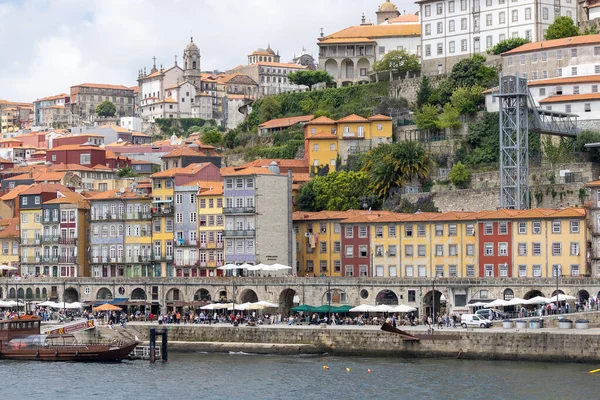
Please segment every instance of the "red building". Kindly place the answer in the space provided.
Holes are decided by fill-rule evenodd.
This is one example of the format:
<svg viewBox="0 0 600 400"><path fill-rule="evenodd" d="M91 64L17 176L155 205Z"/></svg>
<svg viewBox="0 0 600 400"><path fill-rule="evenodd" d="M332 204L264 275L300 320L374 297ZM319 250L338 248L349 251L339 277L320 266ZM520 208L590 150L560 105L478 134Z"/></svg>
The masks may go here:
<svg viewBox="0 0 600 400"><path fill-rule="evenodd" d="M477 230L479 247L479 277L512 277L512 223L509 219L511 210L499 210L480 217Z"/></svg>
<svg viewBox="0 0 600 400"><path fill-rule="evenodd" d="M341 256L342 276L352 276L359 277L372 276L371 266L370 243L370 225L364 221L363 215L356 217L341 221Z"/></svg>
<svg viewBox="0 0 600 400"><path fill-rule="evenodd" d="M46 150L46 160L54 164L58 164L62 163L69 164L79 164L79 165L92 167L99 164L105 166L107 162L106 159L106 151L105 149L92 146L68 145L56 147Z"/></svg>
<svg viewBox="0 0 600 400"><path fill-rule="evenodd" d="M92 134L79 134L77 135L69 136L54 138L52 141L52 148L68 145L78 145L89 144L97 146L104 144L104 137L100 135Z"/></svg>

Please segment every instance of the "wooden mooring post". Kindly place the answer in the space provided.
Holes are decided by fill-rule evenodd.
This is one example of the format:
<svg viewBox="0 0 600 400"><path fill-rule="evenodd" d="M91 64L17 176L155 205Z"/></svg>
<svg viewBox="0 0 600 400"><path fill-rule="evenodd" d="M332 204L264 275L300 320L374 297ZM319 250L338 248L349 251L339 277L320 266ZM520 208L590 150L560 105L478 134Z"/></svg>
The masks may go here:
<svg viewBox="0 0 600 400"><path fill-rule="evenodd" d="M161 350L160 354L163 361L168 361L168 336L167 329L157 329L151 326L149 335L150 345L150 362L153 363L156 361L156 339L157 335L161 335Z"/></svg>

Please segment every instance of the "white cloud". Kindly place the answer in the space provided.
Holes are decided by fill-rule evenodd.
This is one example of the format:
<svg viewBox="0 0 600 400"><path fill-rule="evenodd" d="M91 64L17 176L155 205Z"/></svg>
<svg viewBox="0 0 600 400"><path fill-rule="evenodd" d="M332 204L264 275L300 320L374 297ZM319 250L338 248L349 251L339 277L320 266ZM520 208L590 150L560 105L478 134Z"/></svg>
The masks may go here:
<svg viewBox="0 0 600 400"><path fill-rule="evenodd" d="M0 99L25 101L69 91L70 86L85 82L90 82L135 85L139 68L151 68L153 55L157 57L157 64L167 67L173 64L175 53L180 61L191 32L202 54L201 66L203 70L226 70L245 63L247 54L270 43L273 49L279 50L283 60L288 61L304 46L316 56L318 49L316 44L321 26L327 35L351 25L358 25L363 11L368 19L375 21L375 11L382 0L223 0L219 1L197 0L110 0L96 1L64 0L15 0L4 2L0 1L0 81ZM415 12L417 7L412 0L395 1L400 11Z"/></svg>

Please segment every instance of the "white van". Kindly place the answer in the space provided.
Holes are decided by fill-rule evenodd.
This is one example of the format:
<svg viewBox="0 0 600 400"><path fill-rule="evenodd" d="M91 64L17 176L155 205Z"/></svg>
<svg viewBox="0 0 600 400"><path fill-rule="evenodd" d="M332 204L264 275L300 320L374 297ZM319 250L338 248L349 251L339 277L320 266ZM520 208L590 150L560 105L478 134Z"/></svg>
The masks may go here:
<svg viewBox="0 0 600 400"><path fill-rule="evenodd" d="M475 314L463 314L461 317L461 326L466 329L468 326L484 328L488 328L492 326L492 323L488 320Z"/></svg>

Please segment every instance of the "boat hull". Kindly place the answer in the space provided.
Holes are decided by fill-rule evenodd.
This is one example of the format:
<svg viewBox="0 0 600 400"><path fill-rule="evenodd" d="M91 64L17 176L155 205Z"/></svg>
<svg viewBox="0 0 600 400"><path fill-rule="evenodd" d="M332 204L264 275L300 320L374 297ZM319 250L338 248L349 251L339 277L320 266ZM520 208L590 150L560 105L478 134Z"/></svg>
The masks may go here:
<svg viewBox="0 0 600 400"><path fill-rule="evenodd" d="M0 358L4 359L21 360L48 361L75 361L79 362L102 361L120 361L128 357L138 343L133 342L126 345L86 345L64 346L66 347L57 346L35 349L7 349L5 348L0 350Z"/></svg>

